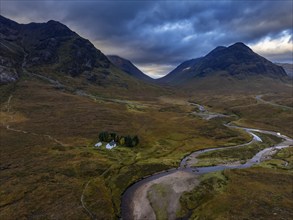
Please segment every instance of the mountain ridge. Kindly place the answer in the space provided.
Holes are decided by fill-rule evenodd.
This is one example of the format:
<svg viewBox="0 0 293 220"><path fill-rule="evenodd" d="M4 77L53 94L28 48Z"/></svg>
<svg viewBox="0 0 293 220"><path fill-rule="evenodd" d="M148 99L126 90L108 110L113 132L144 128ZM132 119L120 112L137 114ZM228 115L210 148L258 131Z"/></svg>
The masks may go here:
<svg viewBox="0 0 293 220"><path fill-rule="evenodd" d="M107 57L88 40L83 38L63 24L57 21L51 20L44 23L38 23L20 24L0 15L0 83L3 84L17 81L23 74L24 68L36 71L47 76L54 76L58 77L63 76L75 78L82 78L82 83L86 82L94 85L106 87L109 86L117 86L127 89L133 86L137 87L141 86L141 81L155 83L174 85L191 84L199 79L203 79L213 76L217 76L220 83L225 77L235 81L234 79L240 80L265 77L276 80L280 80L287 76L284 69L259 55L241 41L227 47L223 46L219 46L202 57L185 61L178 66L167 75L159 79L153 79L142 72L130 61L116 55L110 55Z"/></svg>
<svg viewBox="0 0 293 220"><path fill-rule="evenodd" d="M223 75L228 75L237 78L241 79L257 75L266 77L279 79L286 76L284 69L272 63L272 62L257 54L251 49L242 42L238 42L234 44L227 47L220 46L211 51L205 56L201 58L193 59L191 60L196 60L196 63L192 62L191 65L185 65L187 61L183 62L167 75L160 79L160 82L164 83L179 84L183 83L195 78L211 76L211 75L219 73ZM182 66L185 66L186 71L183 71Z"/></svg>

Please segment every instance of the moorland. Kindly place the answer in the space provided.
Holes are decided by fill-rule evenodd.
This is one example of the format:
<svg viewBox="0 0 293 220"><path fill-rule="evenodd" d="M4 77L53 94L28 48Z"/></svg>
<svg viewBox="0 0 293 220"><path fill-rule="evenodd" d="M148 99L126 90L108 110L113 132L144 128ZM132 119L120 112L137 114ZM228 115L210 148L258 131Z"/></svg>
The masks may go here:
<svg viewBox="0 0 293 220"><path fill-rule="evenodd" d="M53 21L43 24L30 24L24 27L1 16L1 49L0 55L5 61L0 65L5 71L0 89L1 95L1 116L0 219L118 219L121 215L121 201L123 194L130 186L144 177L180 166L180 160L194 151L210 148L231 147L249 142L253 139L246 131L226 126L229 122L239 126L277 132L292 138L293 134L292 93L292 80L276 67L267 74L254 69L261 64L251 67L255 59L245 67L239 67L240 74L229 75L229 69L217 69L210 75L196 75L179 85L163 82L144 81L129 74L113 64L99 51L88 42L59 23ZM289 219L293 218L292 207L293 155L292 146L276 152L261 163L246 169L234 169L200 175L193 177L183 174L177 185L187 178L193 183L177 195L176 212L171 215L179 218L187 215L191 219ZM264 142L250 144L238 150L220 150L201 155L196 166L205 166L246 161L262 149L280 143L282 138L266 134L257 133ZM166 196L174 189L172 185L158 183L151 186L147 196L157 219L166 219L169 215L168 210L165 206L173 197ZM115 132L120 135L139 136L139 144L134 147L119 146L111 150L102 147L98 149L93 146L99 141L99 134L103 131ZM225 117L215 117L208 120L198 115L199 109L191 103L198 103L210 112L219 113ZM238 43L235 47L226 50L224 58L235 52L239 53ZM194 71L205 71L206 63L203 59L199 66L193 66ZM254 57L253 53L241 44L240 51ZM207 57L209 63L214 56L220 56L218 50ZM26 35L31 31L34 35L34 40ZM269 68L272 64L264 61L265 68ZM44 51L49 51L50 57L44 57ZM49 33L55 33L54 41ZM263 62L262 58L256 58L257 62ZM168 177L162 183L168 183ZM256 71L251 76L250 70Z"/></svg>

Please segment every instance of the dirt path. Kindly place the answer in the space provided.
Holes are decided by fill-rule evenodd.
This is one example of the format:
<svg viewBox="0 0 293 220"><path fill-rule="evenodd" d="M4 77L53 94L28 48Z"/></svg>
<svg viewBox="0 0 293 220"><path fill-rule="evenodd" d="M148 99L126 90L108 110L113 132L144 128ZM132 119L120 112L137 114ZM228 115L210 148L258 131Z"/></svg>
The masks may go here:
<svg viewBox="0 0 293 220"><path fill-rule="evenodd" d="M86 211L91 218L92 219L96 219L92 213L86 206L84 200L84 194L88 186L91 181L90 179L86 184L84 188L80 199L82 206Z"/></svg>
<svg viewBox="0 0 293 220"><path fill-rule="evenodd" d="M88 186L93 179L90 179L86 184L83 190L80 198L80 203L81 201L82 206L86 211L91 218L91 219L95 220L97 219L94 214L89 210L91 209L88 209L85 202L84 201L84 196L86 191L88 187ZM110 167L103 172L99 177L101 177L105 175L112 167L111 165Z"/></svg>
<svg viewBox="0 0 293 220"><path fill-rule="evenodd" d="M7 130L20 133L28 134L38 136L42 136L47 138L51 140L59 145L63 146L67 146L64 144L60 141L50 135L46 134L40 134L33 132L22 130L13 128L12 129L8 123L2 122L2 124ZM13 97L14 96L10 95L6 104L6 112L9 116L11 121L14 121L14 117L12 112L11 111L11 101Z"/></svg>
<svg viewBox="0 0 293 220"><path fill-rule="evenodd" d="M257 102L270 105L277 107L279 107L285 109L292 110L293 108L291 107L282 105L268 101L267 101L261 98L265 95L259 95L255 96L255 97L257 101Z"/></svg>

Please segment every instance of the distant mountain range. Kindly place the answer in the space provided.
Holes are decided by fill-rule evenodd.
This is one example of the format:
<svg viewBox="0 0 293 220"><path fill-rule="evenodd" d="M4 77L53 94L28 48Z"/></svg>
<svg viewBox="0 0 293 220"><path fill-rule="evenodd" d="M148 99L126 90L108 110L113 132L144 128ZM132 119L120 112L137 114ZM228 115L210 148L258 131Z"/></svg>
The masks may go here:
<svg viewBox="0 0 293 220"><path fill-rule="evenodd" d="M287 76L287 75L283 68L273 63L257 54L252 51L249 47L242 43L236 43L228 47L219 46L203 57L186 61L181 64L176 68L164 77L159 80L160 82L174 84L190 83L191 80L197 80L197 79L216 75L227 76L233 77L237 79L246 79L253 75L253 77L258 76L267 77L275 79L279 79Z"/></svg>
<svg viewBox="0 0 293 220"><path fill-rule="evenodd" d="M108 59L116 66L120 69L132 76L134 77L145 81L154 82L154 79L150 77L145 74L140 70L130 61L126 59L120 57L116 55L107 55Z"/></svg>

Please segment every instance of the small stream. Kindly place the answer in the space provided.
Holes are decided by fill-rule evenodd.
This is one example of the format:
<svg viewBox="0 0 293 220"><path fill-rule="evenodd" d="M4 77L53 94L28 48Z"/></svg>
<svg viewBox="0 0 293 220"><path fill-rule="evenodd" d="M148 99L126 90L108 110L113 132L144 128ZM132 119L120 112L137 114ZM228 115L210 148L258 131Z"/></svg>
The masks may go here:
<svg viewBox="0 0 293 220"><path fill-rule="evenodd" d="M160 178L164 176L172 174L176 172L182 171L192 173L196 175L200 174L204 174L217 171L221 171L227 169L240 169L247 168L259 163L263 160L265 155L273 150L276 152L281 149L288 147L293 144L293 139L281 134L276 132L257 129L246 128L228 124L224 125L230 128L240 129L246 132L252 136L252 140L247 143L235 146L228 147L212 148L200 150L195 151L183 158L180 163L179 167L163 171L162 172L153 174L142 179L130 186L125 191L122 196L121 207L121 215L124 220L134 219L132 213L132 203L135 191L139 188L145 184ZM254 132L273 135L282 138L282 142L274 146L266 148L260 151L244 164L230 165L220 165L204 167L193 167L188 163L191 159L195 160L198 156L207 152L219 150L224 149L244 147L245 146L255 142L262 142L262 139L257 135ZM199 111L192 114L196 114L204 119L209 120L215 117L226 117L228 116L220 114L214 113L210 114L214 117L209 117L209 112L204 107L200 105L195 103L190 103L193 105L198 107Z"/></svg>

